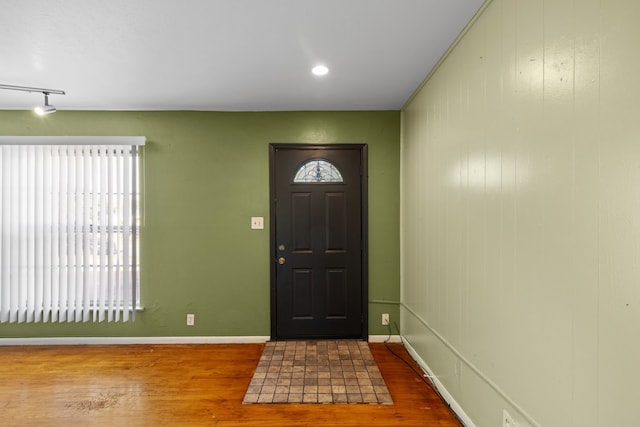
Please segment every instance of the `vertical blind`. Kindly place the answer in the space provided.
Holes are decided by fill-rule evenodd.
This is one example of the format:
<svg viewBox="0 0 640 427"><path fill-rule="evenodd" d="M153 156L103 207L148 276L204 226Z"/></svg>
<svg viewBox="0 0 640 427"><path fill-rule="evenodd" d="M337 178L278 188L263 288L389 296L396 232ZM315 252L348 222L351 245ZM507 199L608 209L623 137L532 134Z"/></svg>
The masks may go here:
<svg viewBox="0 0 640 427"><path fill-rule="evenodd" d="M139 305L139 283L138 146L144 145L145 137L0 137L0 322L53 322L126 321L135 319L135 310Z"/></svg>

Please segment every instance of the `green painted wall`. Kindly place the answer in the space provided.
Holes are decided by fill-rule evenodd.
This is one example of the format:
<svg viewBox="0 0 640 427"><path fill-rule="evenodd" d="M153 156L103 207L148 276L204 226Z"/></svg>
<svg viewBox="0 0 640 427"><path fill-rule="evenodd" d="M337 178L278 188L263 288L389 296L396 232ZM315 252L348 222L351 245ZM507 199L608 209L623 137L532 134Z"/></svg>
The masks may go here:
<svg viewBox="0 0 640 427"><path fill-rule="evenodd" d="M190 112L100 112L60 111L50 116L38 117L28 111L1 111L0 116L0 135L144 135L148 141L143 154L145 174L145 213L142 241L142 301L144 308L134 323L114 324L0 324L0 337L149 336L270 336L269 265L269 206L268 143L367 143L369 148L369 173L370 301L399 301L399 160L400 112L262 112L252 113ZM390 312L392 321L400 319L397 304L370 303L370 334L386 334L388 330L380 325L380 312ZM250 230L250 216L265 216L266 230ZM190 328L185 325L185 313L196 313L196 325Z"/></svg>

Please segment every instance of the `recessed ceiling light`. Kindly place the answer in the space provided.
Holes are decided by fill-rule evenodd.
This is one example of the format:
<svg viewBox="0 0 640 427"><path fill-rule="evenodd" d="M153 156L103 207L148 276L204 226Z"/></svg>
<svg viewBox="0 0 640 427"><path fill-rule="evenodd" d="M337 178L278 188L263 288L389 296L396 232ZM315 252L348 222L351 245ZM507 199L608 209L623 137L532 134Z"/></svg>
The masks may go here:
<svg viewBox="0 0 640 427"><path fill-rule="evenodd" d="M329 71L328 67L327 67L324 65L317 65L312 69L312 73L317 76L321 76L326 75Z"/></svg>

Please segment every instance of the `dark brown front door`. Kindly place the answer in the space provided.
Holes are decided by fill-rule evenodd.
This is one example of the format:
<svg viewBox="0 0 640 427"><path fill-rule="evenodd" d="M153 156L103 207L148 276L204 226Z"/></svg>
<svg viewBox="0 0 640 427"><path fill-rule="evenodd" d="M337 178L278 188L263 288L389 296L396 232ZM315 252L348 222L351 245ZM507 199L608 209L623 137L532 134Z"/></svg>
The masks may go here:
<svg viewBox="0 0 640 427"><path fill-rule="evenodd" d="M272 339L319 338L366 338L366 226L366 145L314 146L271 144L271 253L273 262L272 275Z"/></svg>

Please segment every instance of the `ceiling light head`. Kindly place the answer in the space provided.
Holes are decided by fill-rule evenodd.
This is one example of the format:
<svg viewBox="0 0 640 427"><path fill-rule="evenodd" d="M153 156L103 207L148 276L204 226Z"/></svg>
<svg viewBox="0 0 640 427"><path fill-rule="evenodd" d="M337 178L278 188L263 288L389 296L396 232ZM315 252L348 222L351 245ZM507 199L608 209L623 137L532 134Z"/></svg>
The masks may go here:
<svg viewBox="0 0 640 427"><path fill-rule="evenodd" d="M323 76L327 74L328 74L329 70L327 66L323 65L318 65L314 67L313 66L312 72L314 75L319 76Z"/></svg>
<svg viewBox="0 0 640 427"><path fill-rule="evenodd" d="M39 106L34 108L35 113L39 115L45 115L53 113L57 111L55 106L51 105L46 105L42 106Z"/></svg>
<svg viewBox="0 0 640 427"><path fill-rule="evenodd" d="M56 112L56 107L48 103L48 97L49 93L45 92L43 92L45 99L44 105L42 106L38 106L34 108L35 113L39 115L45 115L50 114Z"/></svg>

